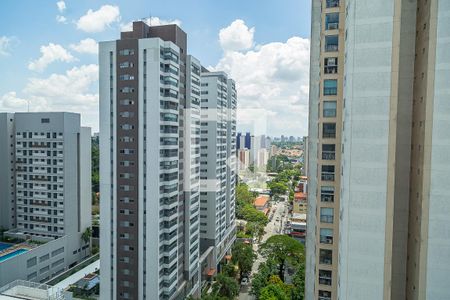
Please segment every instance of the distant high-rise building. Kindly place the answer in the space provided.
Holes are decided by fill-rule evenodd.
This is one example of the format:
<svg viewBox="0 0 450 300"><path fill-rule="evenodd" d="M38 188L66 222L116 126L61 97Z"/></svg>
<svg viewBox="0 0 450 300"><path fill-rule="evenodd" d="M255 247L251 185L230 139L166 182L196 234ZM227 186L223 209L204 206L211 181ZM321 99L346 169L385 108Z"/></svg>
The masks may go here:
<svg viewBox="0 0 450 300"><path fill-rule="evenodd" d="M307 241L306 290L305 298L326 300L337 299L450 299L450 290L446 280L450 275L450 241L446 236L450 231L448 216L450 205L447 195L450 167L448 160L450 133L448 126L450 114L448 107L450 71L449 39L450 17L450 5L449 1L353 0L312 0L312 9L309 135L309 207Z"/></svg>
<svg viewBox="0 0 450 300"><path fill-rule="evenodd" d="M7 231L3 235L13 238L40 242L38 247L28 246L27 248L15 247L23 252L20 256L14 255L8 257L0 255L0 285L4 285L17 279L39 282L45 281L65 270L71 265L75 264L89 254L89 244L82 242L81 235L91 224L91 135L90 128L80 127L80 115L72 113L0 113L0 137L2 141L0 148L0 165L3 173L0 179L0 226ZM39 260L35 259L39 255Z"/></svg>
<svg viewBox="0 0 450 300"><path fill-rule="evenodd" d="M251 147L251 136L250 132L247 132L245 135L245 148L250 149Z"/></svg>
<svg viewBox="0 0 450 300"><path fill-rule="evenodd" d="M237 148L238 150L241 149L241 142L240 144L241 140L242 134L241 132L238 132L236 138Z"/></svg>

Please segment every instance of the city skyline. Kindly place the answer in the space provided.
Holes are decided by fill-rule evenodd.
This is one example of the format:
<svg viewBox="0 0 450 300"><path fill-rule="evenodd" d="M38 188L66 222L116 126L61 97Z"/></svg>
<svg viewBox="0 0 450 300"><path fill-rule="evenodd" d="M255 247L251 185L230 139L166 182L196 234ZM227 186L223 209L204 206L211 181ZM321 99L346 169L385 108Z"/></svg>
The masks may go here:
<svg viewBox="0 0 450 300"><path fill-rule="evenodd" d="M251 120L265 114L266 127L256 126L268 135L307 135L308 67L309 63L310 3L290 0L284 5L269 2L262 4L258 2L258 11L250 8L256 4L254 0L242 4L235 0L226 4L217 3L213 5L205 0L196 0L192 5L198 9L192 15L187 4L175 2L164 4L154 3L150 6L143 1L127 2L123 0L101 1L61 1L53 0L43 5L36 3L27 3L27 9L23 10L19 2L4 3L4 9L10 12L0 20L0 67L12 71L16 76L6 77L0 89L0 112L28 111L67 111L82 113L82 124L91 127L94 133L98 131L98 80L97 41L116 39L120 30L130 26L131 21L151 17L151 25L171 23L180 24L191 37L190 46L195 57L204 57L204 66L212 70L223 70L235 78L237 86L241 91L238 112L239 122L238 129L253 128ZM29 34L29 28L47 34ZM272 22L265 22L267 14L271 15Z"/></svg>

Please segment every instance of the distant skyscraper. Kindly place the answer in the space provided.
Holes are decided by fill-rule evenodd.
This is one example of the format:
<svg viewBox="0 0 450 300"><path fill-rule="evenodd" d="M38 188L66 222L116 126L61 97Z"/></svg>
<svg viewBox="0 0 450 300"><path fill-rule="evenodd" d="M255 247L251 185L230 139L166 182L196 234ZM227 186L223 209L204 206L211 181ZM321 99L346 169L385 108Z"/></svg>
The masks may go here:
<svg viewBox="0 0 450 300"><path fill-rule="evenodd" d="M448 191L450 167L448 156L450 152L449 110L448 106L450 73L449 37L450 19L450 5L449 1L351 0L312 0L312 13L309 134L309 208L307 241L306 300L357 299L450 299L450 289L446 280L450 275L450 240L446 237L450 231Z"/></svg>
<svg viewBox="0 0 450 300"><path fill-rule="evenodd" d="M241 144L240 142L242 134L243 133L239 132L238 131L236 139L237 147L238 150L241 149Z"/></svg>
<svg viewBox="0 0 450 300"><path fill-rule="evenodd" d="M247 132L245 135L245 148L250 149L251 147L251 136L250 132Z"/></svg>

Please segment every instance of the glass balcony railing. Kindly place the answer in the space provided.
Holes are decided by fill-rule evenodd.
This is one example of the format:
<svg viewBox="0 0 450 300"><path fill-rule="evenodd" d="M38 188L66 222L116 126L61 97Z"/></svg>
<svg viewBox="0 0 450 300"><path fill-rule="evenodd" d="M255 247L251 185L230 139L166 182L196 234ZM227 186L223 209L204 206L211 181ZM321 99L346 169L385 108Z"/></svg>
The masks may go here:
<svg viewBox="0 0 450 300"><path fill-rule="evenodd" d="M335 179L335 173L331 172L322 172L321 175L321 180L324 181L334 181Z"/></svg>
<svg viewBox="0 0 450 300"><path fill-rule="evenodd" d="M322 159L325 160L335 160L335 151L322 151Z"/></svg>

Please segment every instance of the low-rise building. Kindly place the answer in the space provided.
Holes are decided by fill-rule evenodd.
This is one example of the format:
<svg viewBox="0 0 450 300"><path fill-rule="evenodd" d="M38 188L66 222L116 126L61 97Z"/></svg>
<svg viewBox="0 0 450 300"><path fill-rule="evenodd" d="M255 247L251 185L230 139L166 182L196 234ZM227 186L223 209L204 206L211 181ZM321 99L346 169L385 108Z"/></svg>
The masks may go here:
<svg viewBox="0 0 450 300"><path fill-rule="evenodd" d="M266 195L260 195L255 199L253 204L256 209L267 214L269 210L269 204L270 196Z"/></svg>

